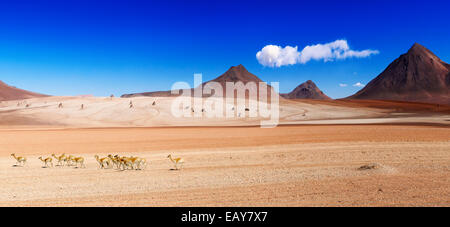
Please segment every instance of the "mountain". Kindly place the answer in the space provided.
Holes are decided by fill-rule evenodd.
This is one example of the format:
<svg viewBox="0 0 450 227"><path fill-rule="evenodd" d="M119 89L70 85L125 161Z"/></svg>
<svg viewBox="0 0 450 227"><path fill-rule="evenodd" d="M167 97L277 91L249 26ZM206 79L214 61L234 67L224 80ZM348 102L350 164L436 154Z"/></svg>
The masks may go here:
<svg viewBox="0 0 450 227"><path fill-rule="evenodd" d="M220 83L224 88L227 81L228 82L237 82L241 81L245 84L249 82L260 83L258 82L263 82L263 81L253 74L247 71L247 70L241 63L240 65L231 67L230 69L220 76L213 80L210 80L212 81ZM210 81L206 82L206 83L210 82Z"/></svg>
<svg viewBox="0 0 450 227"><path fill-rule="evenodd" d="M450 104L450 97L449 93L450 85L450 65L441 60L429 50L416 42L407 53L402 55L390 64L385 70L362 89L355 94L346 99L370 99L393 100L431 103L444 104Z"/></svg>
<svg viewBox="0 0 450 227"><path fill-rule="evenodd" d="M16 100L32 98L41 97L47 97L47 95L40 94L20 89L10 86L5 83L1 81L0 82L0 101Z"/></svg>
<svg viewBox="0 0 450 227"><path fill-rule="evenodd" d="M212 82L216 82L222 85L223 91L223 96L226 96L226 83L231 82L235 83L240 81L246 84L250 82L254 82L258 86L260 82L264 82L255 75L251 73L242 65L232 67L220 76L210 81L205 82L201 85L204 87L207 83ZM158 97L166 97L179 96L171 94L171 91L157 91L155 92L150 92L130 94L125 94L120 97L124 98L137 97L141 96ZM268 85L268 96L272 90L270 85ZM255 93L259 94L259 88L257 88ZM202 95L205 97L212 96L210 95ZM191 89L193 95L194 89Z"/></svg>
<svg viewBox="0 0 450 227"><path fill-rule="evenodd" d="M257 95L257 99L259 99L259 87L258 87L260 82L264 83L262 80L255 75L249 72L248 71L241 63L240 65L231 67L230 69L220 76L210 81L203 83L203 88L207 83L212 82L216 82L220 84L223 88L224 89L223 93L223 97L227 96L226 95L226 82L230 82L234 83L241 82L246 86L249 82L253 82L256 86L256 90L252 91ZM270 100L270 95L272 91L273 91L271 86L267 84L267 90L268 100ZM236 98L237 94L235 91L235 96ZM248 94L246 94L246 98L248 98ZM208 94L203 96L208 97Z"/></svg>
<svg viewBox="0 0 450 227"><path fill-rule="evenodd" d="M309 80L304 83L301 84L297 87L291 92L286 94L279 94L283 97L289 99L315 99L326 100L331 99L331 98L324 94L316 85L313 81Z"/></svg>

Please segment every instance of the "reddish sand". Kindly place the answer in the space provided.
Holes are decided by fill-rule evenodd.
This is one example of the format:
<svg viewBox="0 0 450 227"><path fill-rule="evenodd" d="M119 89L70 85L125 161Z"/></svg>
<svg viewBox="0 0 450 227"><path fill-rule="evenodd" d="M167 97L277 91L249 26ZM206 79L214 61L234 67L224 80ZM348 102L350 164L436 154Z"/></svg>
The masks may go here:
<svg viewBox="0 0 450 227"><path fill-rule="evenodd" d="M282 126L272 129L262 129L258 127L203 127L71 129L49 130L27 129L0 129L0 179L3 183L0 189L0 205L5 206L450 206L450 128L446 126L368 125L319 125L315 126ZM120 171L112 169L100 170L93 156L97 154L104 156L108 153L146 157L149 163L145 170L134 170ZM41 168L42 164L36 157L53 153L77 154L87 158L87 168L76 169L72 167ZM169 153L187 160L182 171L170 171L173 167L166 157ZM25 167L11 167L16 162L8 155L13 152L27 157L29 161ZM357 170L363 165L374 164L375 169Z"/></svg>
<svg viewBox="0 0 450 227"><path fill-rule="evenodd" d="M0 206L450 206L450 106L430 104L364 100L280 100L280 126L270 129L259 128L260 118L211 119L207 118L175 118L170 110L174 97L158 98L151 97L131 98L71 97L45 97L19 101L4 101L0 103ZM118 154L122 156L139 156L147 159L149 163L145 170L100 169L94 158L96 154L103 157L109 154ZM86 159L86 168L61 167L43 168L39 156L47 157L54 153L81 156ZM186 163L181 171L174 171L172 163L166 158L168 154L186 159ZM28 161L25 167L15 167L11 153L26 157Z"/></svg>

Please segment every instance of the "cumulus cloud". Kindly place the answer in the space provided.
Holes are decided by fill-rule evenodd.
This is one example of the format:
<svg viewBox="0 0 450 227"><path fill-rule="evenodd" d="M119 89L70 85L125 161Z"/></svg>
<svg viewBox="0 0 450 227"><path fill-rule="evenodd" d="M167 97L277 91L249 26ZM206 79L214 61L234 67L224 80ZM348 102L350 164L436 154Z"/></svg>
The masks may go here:
<svg viewBox="0 0 450 227"><path fill-rule="evenodd" d="M356 83L352 86L356 87L360 87L361 88L367 86L359 82Z"/></svg>
<svg viewBox="0 0 450 227"><path fill-rule="evenodd" d="M341 87L347 87L349 85L341 83L338 85Z"/></svg>
<svg viewBox="0 0 450 227"><path fill-rule="evenodd" d="M300 55L298 51L298 47L295 47L287 46L284 48L274 45L267 45L260 51L256 54L256 56L261 65L273 67L279 67L287 65L291 65L296 64Z"/></svg>
<svg viewBox="0 0 450 227"><path fill-rule="evenodd" d="M379 50L370 50L370 49L359 51L351 50L346 40L336 40L336 41L324 44L317 44L304 47L302 51L298 51L298 47L287 46L283 48L284 47L273 45L268 45L261 49L256 55L256 57L260 64L270 67L278 67L297 64L299 63L304 64L312 60L323 60L324 62L351 58L364 58L379 53Z"/></svg>

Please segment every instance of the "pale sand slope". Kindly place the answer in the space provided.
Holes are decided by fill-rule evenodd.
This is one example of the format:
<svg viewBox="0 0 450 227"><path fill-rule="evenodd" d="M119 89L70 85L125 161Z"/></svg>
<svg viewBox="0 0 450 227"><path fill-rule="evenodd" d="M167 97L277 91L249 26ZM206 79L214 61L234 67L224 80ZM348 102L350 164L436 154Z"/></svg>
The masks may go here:
<svg viewBox="0 0 450 227"><path fill-rule="evenodd" d="M7 206L212 206L450 206L450 128L442 126L336 125L306 126L283 126L272 129L262 129L258 127L137 128L25 130L0 129L0 205ZM135 171L99 170L93 157L94 154L105 155L109 153L141 156L149 159L147 170ZM76 169L68 167L42 168L37 156L63 152L82 155L87 159L87 169ZM165 158L169 153L186 159L185 170L171 171L171 163ZM13 152L29 157L28 165L24 167L12 167L14 160L8 155ZM378 168L373 170L357 170L361 165L375 163Z"/></svg>
<svg viewBox="0 0 450 227"><path fill-rule="evenodd" d="M235 117L230 119L218 118L209 118L205 116L201 118L175 118L171 113L171 106L174 98L158 98L144 97L128 99L121 98L75 97L49 97L45 98L38 98L19 101L5 101L0 103L0 127L16 126L41 126L86 127L132 127L165 126L230 126L259 125L263 118L241 118ZM393 115L390 109L350 105L342 102L294 101L281 99L280 104L280 124L322 124L338 123L347 124L369 123L416 122L430 122L444 124L448 124L449 114L438 113L422 115L400 112ZM63 108L58 108L59 103L63 103ZM129 105L131 100L133 104L133 109ZM80 109L83 104L85 109ZM233 104L227 107L232 108Z"/></svg>

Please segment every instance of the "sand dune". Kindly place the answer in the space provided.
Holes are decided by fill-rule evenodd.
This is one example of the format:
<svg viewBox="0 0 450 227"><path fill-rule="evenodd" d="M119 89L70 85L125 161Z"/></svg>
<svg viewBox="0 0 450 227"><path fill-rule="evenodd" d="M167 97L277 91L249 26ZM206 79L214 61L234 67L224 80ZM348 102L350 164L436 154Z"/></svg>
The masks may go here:
<svg viewBox="0 0 450 227"><path fill-rule="evenodd" d="M259 125L262 118L239 117L231 118L208 118L205 112L203 118L175 118L171 112L171 104L175 97L159 97L117 98L95 97L47 97L30 99L22 101L4 101L0 103L0 123L1 127L38 126L43 127L47 126L58 127L145 127L168 126L246 126ZM325 123L353 123L378 123L409 122L413 121L420 122L428 122L448 124L450 107L442 105L411 103L382 101L351 101L339 100L335 101L309 100L282 100L280 102L280 124L307 124L313 122L319 124L321 120ZM64 106L58 109L60 103ZM133 107L129 108L132 101Z"/></svg>

